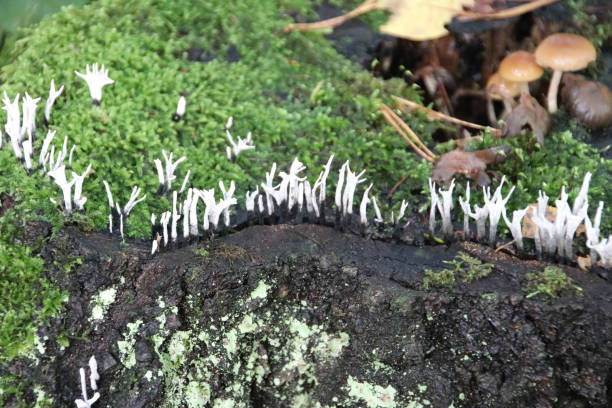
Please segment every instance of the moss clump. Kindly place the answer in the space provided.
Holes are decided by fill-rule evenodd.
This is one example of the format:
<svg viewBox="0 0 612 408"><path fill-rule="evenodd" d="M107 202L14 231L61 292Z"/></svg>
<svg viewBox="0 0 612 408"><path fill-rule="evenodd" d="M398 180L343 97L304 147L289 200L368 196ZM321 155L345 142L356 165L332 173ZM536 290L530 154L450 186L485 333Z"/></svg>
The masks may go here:
<svg viewBox="0 0 612 408"><path fill-rule="evenodd" d="M19 355L27 354L33 350L36 336L36 323L38 319L43 319L56 315L66 297L42 277L43 261L32 256L29 249L11 245L0 241L0 309L2 317L0 321L0 362L9 360Z"/></svg>
<svg viewBox="0 0 612 408"><path fill-rule="evenodd" d="M540 271L526 274L526 283L523 289L527 298L530 298L540 294L546 295L553 298L561 296L564 293L578 293L582 291L580 287L574 283L572 279L566 275L562 269L558 267L549 266Z"/></svg>
<svg viewBox="0 0 612 408"><path fill-rule="evenodd" d="M459 252L453 261L443 261L451 267L439 271L435 271L428 269L424 270L423 286L426 290L435 287L454 287L458 280L463 283L469 283L475 280L481 279L487 276L492 272L493 268L492 264L485 263L463 252Z"/></svg>

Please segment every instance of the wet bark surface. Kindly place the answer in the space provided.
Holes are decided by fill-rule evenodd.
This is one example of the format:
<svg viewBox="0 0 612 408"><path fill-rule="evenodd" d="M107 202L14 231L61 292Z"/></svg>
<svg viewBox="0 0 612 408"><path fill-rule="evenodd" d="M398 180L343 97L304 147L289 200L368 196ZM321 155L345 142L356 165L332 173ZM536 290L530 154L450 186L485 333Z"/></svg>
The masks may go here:
<svg viewBox="0 0 612 408"><path fill-rule="evenodd" d="M317 225L253 226L227 236L150 256L148 243L123 245L107 234L65 229L41 249L49 278L69 293L65 315L40 332L46 351L37 364L19 359L0 369L45 385L59 406L74 406L74 399L80 398L79 371L93 354L99 363L101 397L95 406L124 407L179 406L237 406L260 407L312 406L349 406L516 407L608 407L612 396L612 284L596 275L565 266L564 271L584 290L579 294L569 293L555 299L539 296L525 298L525 274L546 266L536 261L523 261L475 244L417 247L400 243L376 241ZM423 269L440 269L461 250L495 266L489 277L447 289L423 289ZM99 293L114 288L114 300L105 307L102 319L93 309L100 305ZM69 343L61 348L56 339L67 338ZM62 267L71 259L73 268Z"/></svg>

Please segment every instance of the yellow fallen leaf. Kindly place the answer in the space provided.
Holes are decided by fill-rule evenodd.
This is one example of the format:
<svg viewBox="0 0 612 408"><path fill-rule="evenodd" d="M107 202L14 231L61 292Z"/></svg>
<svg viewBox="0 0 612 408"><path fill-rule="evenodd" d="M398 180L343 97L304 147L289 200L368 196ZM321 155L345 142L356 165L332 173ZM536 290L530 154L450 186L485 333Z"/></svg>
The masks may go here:
<svg viewBox="0 0 612 408"><path fill-rule="evenodd" d="M392 14L387 23L380 27L380 31L386 34L415 41L431 40L445 36L449 33L444 26L450 22L457 12L462 10L464 6L468 7L474 5L474 0L379 0L378 7L389 10Z"/></svg>

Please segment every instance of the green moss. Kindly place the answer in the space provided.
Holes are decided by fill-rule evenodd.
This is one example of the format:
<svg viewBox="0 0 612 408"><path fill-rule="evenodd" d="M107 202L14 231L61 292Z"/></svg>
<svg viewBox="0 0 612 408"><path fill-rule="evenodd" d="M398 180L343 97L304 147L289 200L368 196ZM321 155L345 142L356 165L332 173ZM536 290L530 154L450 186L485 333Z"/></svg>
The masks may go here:
<svg viewBox="0 0 612 408"><path fill-rule="evenodd" d="M42 277L43 261L32 255L30 249L0 241L0 309L2 316L0 320L0 362L6 361L20 355L24 356L34 352L37 339L36 335L37 321L46 319L57 314L66 298L62 292L56 289Z"/></svg>
<svg viewBox="0 0 612 408"><path fill-rule="evenodd" d="M574 283L572 279L566 275L562 269L558 267L549 266L540 271L526 274L526 283L523 290L527 295L525 296L528 298L541 294L551 297L558 297L565 293L579 293L583 290Z"/></svg>
<svg viewBox="0 0 612 408"><path fill-rule="evenodd" d="M459 252L453 261L443 261L451 267L438 271L434 271L427 268L424 272L423 285L425 289L430 289L434 287L454 287L458 280L463 283L469 283L475 280L481 279L487 276L492 272L493 268L492 264L485 263L463 252Z"/></svg>

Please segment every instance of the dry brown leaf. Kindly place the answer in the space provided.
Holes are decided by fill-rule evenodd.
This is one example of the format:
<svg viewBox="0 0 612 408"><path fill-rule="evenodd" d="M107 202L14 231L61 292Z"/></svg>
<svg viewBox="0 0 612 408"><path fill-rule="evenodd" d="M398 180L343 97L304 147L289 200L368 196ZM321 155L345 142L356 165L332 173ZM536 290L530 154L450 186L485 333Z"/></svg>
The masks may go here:
<svg viewBox="0 0 612 408"><path fill-rule="evenodd" d="M584 272L588 272L588 271L591 267L592 266L591 257L582 257L578 256L577 259L577 263L580 270Z"/></svg>
<svg viewBox="0 0 612 408"><path fill-rule="evenodd" d="M521 95L519 104L505 117L505 124L502 133L502 137L512 137L524 134L526 127L535 134L539 143L543 145L545 136L548 132L550 125L550 116L547 110L538 103L536 99L526 94Z"/></svg>

